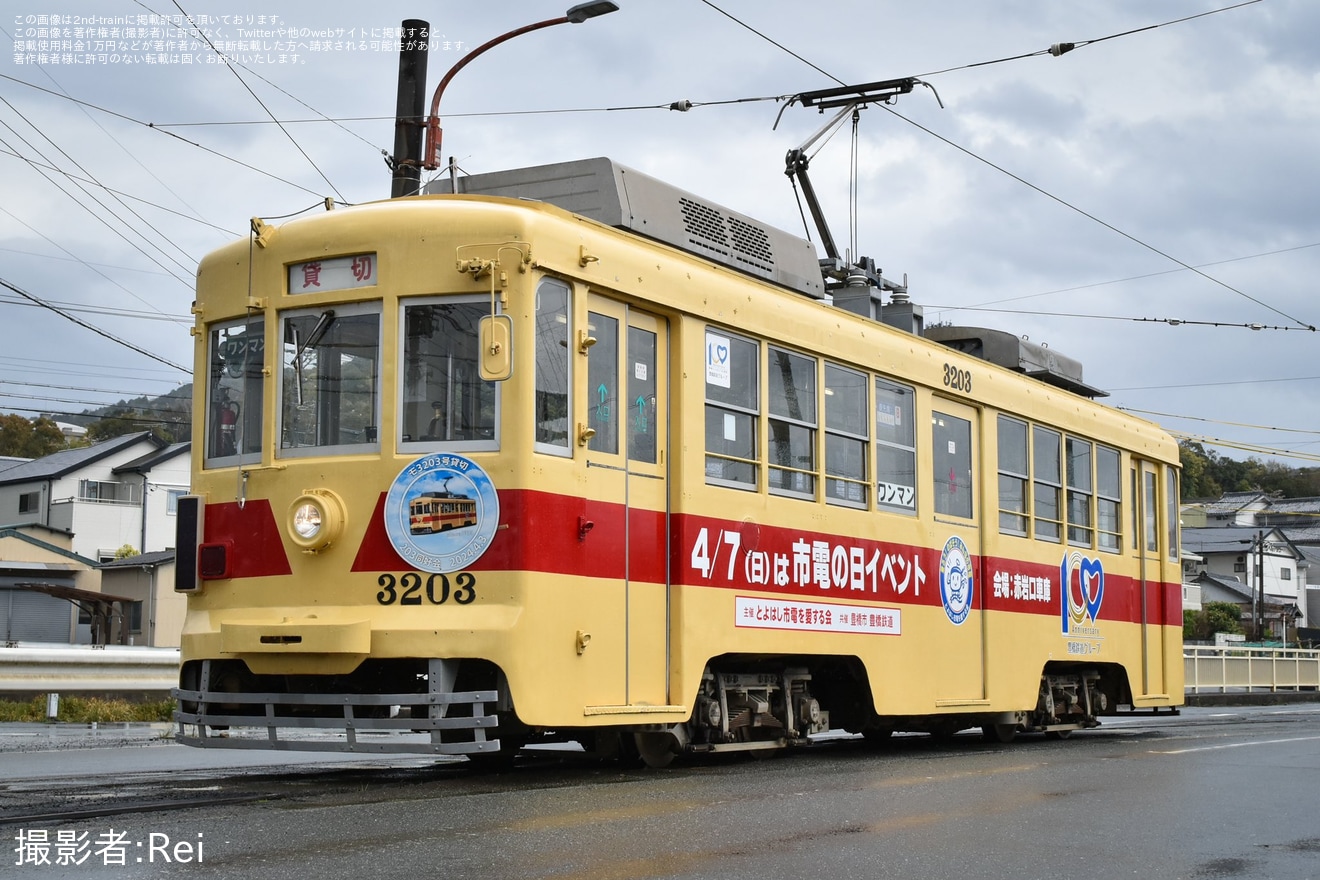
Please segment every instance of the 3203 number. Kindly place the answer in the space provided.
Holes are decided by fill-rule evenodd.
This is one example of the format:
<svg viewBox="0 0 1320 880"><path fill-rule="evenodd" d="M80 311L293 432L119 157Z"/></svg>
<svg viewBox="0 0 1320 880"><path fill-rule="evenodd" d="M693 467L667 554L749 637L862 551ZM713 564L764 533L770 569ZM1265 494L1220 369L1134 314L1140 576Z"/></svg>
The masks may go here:
<svg viewBox="0 0 1320 880"><path fill-rule="evenodd" d="M968 393L972 392L972 376L970 372L946 363L944 367L944 373L943 384L951 389Z"/></svg>
<svg viewBox="0 0 1320 880"><path fill-rule="evenodd" d="M391 573L380 574L378 582L382 589L376 594L377 603L384 605L423 605L423 597L431 605L441 605L451 600L460 605L470 604L476 597L475 588L476 578L472 573L464 571L455 575L452 582L446 574L431 574L424 579L419 572L408 572L398 576Z"/></svg>

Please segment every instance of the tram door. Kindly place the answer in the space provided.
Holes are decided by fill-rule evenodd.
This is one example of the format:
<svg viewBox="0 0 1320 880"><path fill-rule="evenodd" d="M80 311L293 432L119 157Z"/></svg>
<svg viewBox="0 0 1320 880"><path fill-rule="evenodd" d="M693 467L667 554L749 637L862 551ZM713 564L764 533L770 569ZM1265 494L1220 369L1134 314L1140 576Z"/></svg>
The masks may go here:
<svg viewBox="0 0 1320 880"><path fill-rule="evenodd" d="M981 565L981 504L984 496L979 490L981 459L980 455L978 413L974 408L938 398L933 405L931 451L935 536L942 552L934 588L938 591L943 613L935 623L941 648L929 662L935 663L937 707L974 706L985 699L984 592L987 587Z"/></svg>
<svg viewBox="0 0 1320 880"><path fill-rule="evenodd" d="M594 526L620 538L622 546L602 547L602 552L620 555L622 567L617 605L611 604L618 628L606 642L618 656L617 697L620 705L667 705L669 646L667 447L667 332L663 319L593 293L588 301L587 371L587 427L592 432L587 441L587 473L589 497L608 502L597 509L612 521Z"/></svg>
<svg viewBox="0 0 1320 880"><path fill-rule="evenodd" d="M1135 520L1134 539L1137 546L1141 608L1142 654L1142 693L1148 695L1164 694L1164 643L1162 555L1160 549L1159 511L1163 508L1159 500L1159 474L1154 464L1134 459L1132 473Z"/></svg>

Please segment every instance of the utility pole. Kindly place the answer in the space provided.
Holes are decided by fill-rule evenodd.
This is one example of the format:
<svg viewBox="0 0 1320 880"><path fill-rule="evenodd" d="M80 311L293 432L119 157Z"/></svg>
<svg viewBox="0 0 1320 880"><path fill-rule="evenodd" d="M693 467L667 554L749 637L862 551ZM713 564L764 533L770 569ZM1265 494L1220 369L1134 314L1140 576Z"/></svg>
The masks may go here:
<svg viewBox="0 0 1320 880"><path fill-rule="evenodd" d="M403 21L400 41L399 70L396 110L396 135L391 166L393 173L391 198L417 195L420 188L422 142L426 121L423 115L429 43L429 23L423 20L409 19Z"/></svg>
<svg viewBox="0 0 1320 880"><path fill-rule="evenodd" d="M1257 640L1264 643L1265 593L1264 554L1264 532L1258 532L1256 548L1256 572L1257 586L1259 593L1259 603L1253 602L1257 610L1255 624Z"/></svg>

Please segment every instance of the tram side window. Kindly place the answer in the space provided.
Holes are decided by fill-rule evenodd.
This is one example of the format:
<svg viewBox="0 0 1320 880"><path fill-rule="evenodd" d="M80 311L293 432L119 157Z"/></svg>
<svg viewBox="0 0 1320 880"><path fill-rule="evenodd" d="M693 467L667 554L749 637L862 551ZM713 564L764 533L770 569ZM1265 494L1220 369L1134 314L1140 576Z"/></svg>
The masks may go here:
<svg viewBox="0 0 1320 880"><path fill-rule="evenodd" d="M619 453L618 404L618 385L620 346L619 341L619 321L615 318L593 312L588 312L588 334L597 341L588 349L587 380L588 393L587 424L594 432L588 441L588 448L593 451L615 454Z"/></svg>
<svg viewBox="0 0 1320 880"><path fill-rule="evenodd" d="M912 388L876 378L875 386L876 503L880 509L914 515L916 511L915 396Z"/></svg>
<svg viewBox="0 0 1320 880"><path fill-rule="evenodd" d="M1121 465L1119 451L1098 444L1096 448L1097 506L1097 517L1098 541L1100 549L1111 552L1119 552L1121 548Z"/></svg>
<svg viewBox="0 0 1320 880"><path fill-rule="evenodd" d="M628 440L628 456L631 460L653 464L657 462L657 432L660 418L657 412L657 334L646 329L629 326L628 331L628 358L626 431Z"/></svg>
<svg viewBox="0 0 1320 880"><path fill-rule="evenodd" d="M323 450L334 446L351 451L378 449L380 315L349 307L286 315L282 322L280 445L281 450Z"/></svg>
<svg viewBox="0 0 1320 880"><path fill-rule="evenodd" d="M1073 544L1089 547L1092 543L1091 506L1092 492L1092 443L1069 436L1065 441L1066 457L1068 541Z"/></svg>
<svg viewBox="0 0 1320 880"><path fill-rule="evenodd" d="M1168 548L1168 558L1176 562L1180 557L1178 525L1179 521L1180 498L1177 472L1171 468L1166 468L1166 509Z"/></svg>
<svg viewBox="0 0 1320 880"><path fill-rule="evenodd" d="M1035 523L1035 537L1058 542L1062 539L1061 478L1061 465L1060 456L1061 434L1038 426L1033 428L1032 446L1033 460L1033 508Z"/></svg>
<svg viewBox="0 0 1320 880"><path fill-rule="evenodd" d="M973 517L973 491L971 423L967 420L933 410L932 415L932 465L934 480L936 514L968 518Z"/></svg>
<svg viewBox="0 0 1320 880"><path fill-rule="evenodd" d="M1026 536L1028 532L1028 509L1027 504L1029 477L1028 460L1028 425L1024 422L1001 415L998 419L998 482L999 528L1001 533Z"/></svg>
<svg viewBox="0 0 1320 880"><path fill-rule="evenodd" d="M538 287L536 301L535 338L535 442L542 450L562 455L570 454L569 427L571 411L570 406L570 293L567 284L553 279L545 279Z"/></svg>
<svg viewBox="0 0 1320 880"><path fill-rule="evenodd" d="M403 334L402 389L400 442L450 443L461 448L473 445L493 446L496 436L496 383L481 380L479 366L479 320L490 311L488 303L468 302L432 302L404 306L403 312Z"/></svg>
<svg viewBox="0 0 1320 880"><path fill-rule="evenodd" d="M816 363L814 359L771 347L769 351L768 382L769 485L772 492L814 498L816 465L815 446L817 420L816 411Z"/></svg>
<svg viewBox="0 0 1320 880"><path fill-rule="evenodd" d="M1145 548L1148 553L1153 554L1158 551L1158 513L1159 507L1157 495L1158 483L1154 471L1143 471L1143 475L1145 527Z"/></svg>
<svg viewBox="0 0 1320 880"><path fill-rule="evenodd" d="M206 454L207 464L222 464L228 459L237 462L241 456L260 454L262 433L263 382L265 331L263 319L217 326L210 331L208 352Z"/></svg>
<svg viewBox="0 0 1320 880"><path fill-rule="evenodd" d="M826 498L827 502L865 508L868 502L869 484L867 469L868 421L867 376L859 372L826 363L824 389Z"/></svg>
<svg viewBox="0 0 1320 880"><path fill-rule="evenodd" d="M759 348L756 342L709 329L705 336L705 383L706 393L705 416L705 470L708 483L755 489L759 474L757 429L759 418Z"/></svg>

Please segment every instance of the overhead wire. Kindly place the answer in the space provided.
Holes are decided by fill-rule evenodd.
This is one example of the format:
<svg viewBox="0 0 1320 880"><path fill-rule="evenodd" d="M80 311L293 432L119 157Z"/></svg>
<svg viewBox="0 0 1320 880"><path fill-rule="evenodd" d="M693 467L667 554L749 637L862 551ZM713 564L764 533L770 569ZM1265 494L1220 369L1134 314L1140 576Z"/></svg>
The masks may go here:
<svg viewBox="0 0 1320 880"><path fill-rule="evenodd" d="M83 178L57 166L37 162L10 149L0 150L0 154L7 155L20 160L33 167L59 174L73 181L97 187L121 199L128 199L183 219L187 219L212 229L232 235L232 231L208 221L194 214L189 214L130 194L108 186L93 178Z"/></svg>
<svg viewBox="0 0 1320 880"><path fill-rule="evenodd" d="M277 124L286 137L340 199L344 201L343 195L292 135L278 120L262 100L234 68L229 58L216 47L204 30L198 27L191 16L177 0L170 0L173 4L184 16L197 35L216 55L226 62L225 66L229 69L244 88L258 104Z"/></svg>
<svg viewBox="0 0 1320 880"><path fill-rule="evenodd" d="M224 153L194 141L189 140L176 133L153 124L87 101L62 95L57 92L0 72L0 79L8 80L31 89L78 104L161 133L182 143L286 185L321 198L322 193Z"/></svg>
<svg viewBox="0 0 1320 880"><path fill-rule="evenodd" d="M150 261L158 265L182 283L189 284L188 280L178 275L156 257L144 250L143 245L153 248L165 259L173 263L182 270L188 271L188 267L162 248L80 183L73 181L73 185L86 196L87 200L79 199L62 186L40 167L28 162L39 175L78 206ZM79 169L87 173L83 167L6 99L0 96L0 101ZM11 132L50 167L56 164L21 133L4 120L0 120L0 125ZM188 255L132 208L116 198L143 225L150 229L187 258L191 259ZM91 208L90 201L137 237L143 244L139 244ZM0 137L0 144L17 154L18 150L4 139ZM20 154L20 158L28 159Z"/></svg>
<svg viewBox="0 0 1320 880"><path fill-rule="evenodd" d="M169 185L168 181L141 160L136 152L127 148L118 138L84 107L79 106L79 111L128 157L134 163L153 179L182 205L193 212L193 218L201 213ZM37 64L39 72L67 97L68 92L49 70L47 65ZM0 32L12 41L12 37L6 29L0 26ZM121 192L124 197L133 198Z"/></svg>
<svg viewBox="0 0 1320 880"><path fill-rule="evenodd" d="M8 210L0 204L0 211L70 257L73 260L85 266L104 280L155 310L153 306L136 293L99 269L95 265L83 260L59 243Z"/></svg>
<svg viewBox="0 0 1320 880"><path fill-rule="evenodd" d="M1314 327L1305 327L1274 325L1267 325L1251 322L1234 322L1191 319L1138 317L1019 309L1000 309L983 307L959 306L927 305L927 309L939 311L967 311L1009 314L1020 314L1049 317L1074 318L1092 320L1108 320L1144 323L1158 323L1174 326L1188 325L1193 326L1232 327L1261 331L1265 330L1280 331L1314 330Z"/></svg>
<svg viewBox="0 0 1320 880"><path fill-rule="evenodd" d="M1181 415L1129 407L1115 407L1121 411L1137 414L1191 421L1235 427L1239 427L1272 432L1302 434L1320 437L1320 430L1310 429L1302 429L1260 425L1226 420L1221 420L1195 416Z"/></svg>
<svg viewBox="0 0 1320 880"><path fill-rule="evenodd" d="M1109 389L1112 391L1119 392L1154 390L1165 390L1210 387L1217 387L1246 384L1251 385L1290 382L1307 382L1320 381L1320 376L1313 377L1254 379L1199 383L1189 383L1169 385L1147 386L1139 386Z"/></svg>
<svg viewBox="0 0 1320 880"><path fill-rule="evenodd" d="M0 285L72 322L101 336L117 344L130 349L142 355L190 375L192 371L188 368L173 362L162 356L149 351L69 313L62 309L51 304L4 279L0 277Z"/></svg>
<svg viewBox="0 0 1320 880"><path fill-rule="evenodd" d="M1078 213L1103 227L1209 281L1299 325L1298 329L1316 332L1316 327L1208 274L1054 194L942 135L899 113L881 102L882 109L926 134L1067 208ZM955 70L1046 54L1058 56L1076 48L1188 21L1208 15L1240 8L1260 2L1260 0L1246 0L1237 4L1198 14L1088 40L1055 44L1048 49L1007 57L994 62L985 62L921 75L930 76ZM840 85L847 85L843 81L707 0L700 0L704 4L818 71Z"/></svg>

